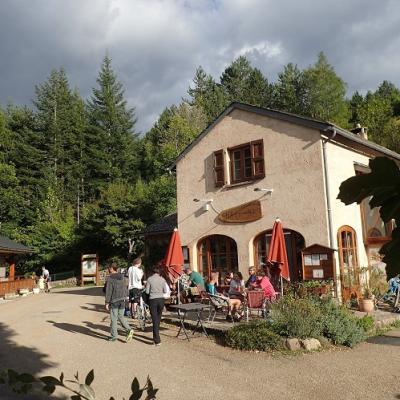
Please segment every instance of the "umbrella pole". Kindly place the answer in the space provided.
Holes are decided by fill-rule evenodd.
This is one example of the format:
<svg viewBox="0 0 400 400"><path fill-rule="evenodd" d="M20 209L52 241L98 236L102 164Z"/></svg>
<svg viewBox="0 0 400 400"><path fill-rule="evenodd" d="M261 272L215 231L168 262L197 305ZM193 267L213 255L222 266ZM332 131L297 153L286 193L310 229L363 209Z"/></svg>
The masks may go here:
<svg viewBox="0 0 400 400"><path fill-rule="evenodd" d="M180 280L178 277L177 283L177 287L178 299L177 303L179 306L180 302Z"/></svg>
<svg viewBox="0 0 400 400"><path fill-rule="evenodd" d="M281 292L281 297L283 297L283 280L282 276L280 276L280 280Z"/></svg>

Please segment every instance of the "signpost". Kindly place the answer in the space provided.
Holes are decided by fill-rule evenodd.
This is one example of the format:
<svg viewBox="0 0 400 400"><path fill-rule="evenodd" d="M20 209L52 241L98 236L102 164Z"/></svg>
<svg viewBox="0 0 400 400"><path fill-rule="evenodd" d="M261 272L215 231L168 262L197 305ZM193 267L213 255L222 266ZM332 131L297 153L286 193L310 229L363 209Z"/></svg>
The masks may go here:
<svg viewBox="0 0 400 400"><path fill-rule="evenodd" d="M87 282L92 282L97 285L99 284L99 265L98 258L97 254L85 254L87 255L82 255L81 260L81 287Z"/></svg>

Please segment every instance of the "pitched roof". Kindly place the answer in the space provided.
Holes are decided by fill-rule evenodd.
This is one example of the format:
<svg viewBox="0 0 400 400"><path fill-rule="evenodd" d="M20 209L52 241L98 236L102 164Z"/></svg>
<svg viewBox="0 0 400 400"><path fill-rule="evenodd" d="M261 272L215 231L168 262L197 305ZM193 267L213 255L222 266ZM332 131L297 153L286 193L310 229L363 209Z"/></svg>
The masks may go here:
<svg viewBox="0 0 400 400"><path fill-rule="evenodd" d="M166 216L154 223L146 227L141 233L146 236L149 235L172 233L175 227L177 227L178 222L177 221L177 213L173 213Z"/></svg>
<svg viewBox="0 0 400 400"><path fill-rule="evenodd" d="M12 240L5 236L0 235L0 253L16 253L20 254L29 253L33 252L33 250L19 243Z"/></svg>
<svg viewBox="0 0 400 400"><path fill-rule="evenodd" d="M180 153L174 162L169 168L170 170L174 168L179 161L198 143L226 116L236 109L253 113L284 121L318 130L330 137L336 135L342 138L350 147L359 148L360 146L370 150L376 153L385 155L396 160L400 161L400 154L383 147L335 125L335 124L286 112L264 108L237 102L233 102L204 130Z"/></svg>

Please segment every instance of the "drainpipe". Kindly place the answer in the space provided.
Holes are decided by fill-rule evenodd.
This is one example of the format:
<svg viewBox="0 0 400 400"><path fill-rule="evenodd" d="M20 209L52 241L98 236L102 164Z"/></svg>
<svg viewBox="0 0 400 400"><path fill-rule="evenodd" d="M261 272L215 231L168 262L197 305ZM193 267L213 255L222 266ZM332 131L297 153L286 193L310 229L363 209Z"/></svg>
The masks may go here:
<svg viewBox="0 0 400 400"><path fill-rule="evenodd" d="M328 142L335 138L337 132L334 128L330 130L331 134L329 138L322 141L322 145L324 165L325 188L328 217L329 239L329 244L331 248L335 248L335 242L334 237L332 217L332 210L331 206L330 193L329 176L328 169L327 150L326 146L327 142Z"/></svg>

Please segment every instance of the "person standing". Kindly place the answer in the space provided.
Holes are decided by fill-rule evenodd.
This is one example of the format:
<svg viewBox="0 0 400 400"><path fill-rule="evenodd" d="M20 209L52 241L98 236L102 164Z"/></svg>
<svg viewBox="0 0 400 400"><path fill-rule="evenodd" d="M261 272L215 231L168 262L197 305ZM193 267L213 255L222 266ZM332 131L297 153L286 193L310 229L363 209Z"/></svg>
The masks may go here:
<svg viewBox="0 0 400 400"><path fill-rule="evenodd" d="M111 332L111 336L108 340L112 342L117 340L118 332L117 327L118 320L125 330L126 332L126 342L129 342L133 337L133 331L127 322L124 316L125 305L125 301L127 297L127 287L123 275L117 272L117 267L115 263L113 263L109 266L108 270L110 274L107 280L106 288L105 303L106 310L110 311L111 325L110 324Z"/></svg>
<svg viewBox="0 0 400 400"><path fill-rule="evenodd" d="M141 292L143 288L143 282L142 284L143 276L143 270L141 267L141 262L142 262L141 258L137 258L133 260L132 266L129 267L128 272L128 284L129 296L130 310L132 318L135 318L136 315L137 305L140 301Z"/></svg>
<svg viewBox="0 0 400 400"><path fill-rule="evenodd" d="M41 278L43 278L44 286L44 288L45 292L49 293L50 291L50 275L48 270L44 265L42 268L42 273Z"/></svg>
<svg viewBox="0 0 400 400"><path fill-rule="evenodd" d="M145 292L149 295L149 307L151 315L153 327L153 338L155 346L159 346L161 343L159 332L160 325L162 313L164 306L164 296L168 291L168 285L165 279L160 276L160 269L157 265L153 269L153 274L147 279Z"/></svg>

